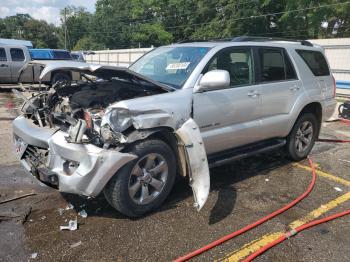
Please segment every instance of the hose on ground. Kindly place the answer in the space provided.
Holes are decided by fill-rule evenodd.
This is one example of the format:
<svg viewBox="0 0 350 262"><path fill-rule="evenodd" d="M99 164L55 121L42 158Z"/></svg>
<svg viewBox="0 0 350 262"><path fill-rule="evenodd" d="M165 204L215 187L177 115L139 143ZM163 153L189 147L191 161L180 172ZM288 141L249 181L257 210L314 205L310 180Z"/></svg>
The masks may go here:
<svg viewBox="0 0 350 262"><path fill-rule="evenodd" d="M273 247L281 243L292 236L293 236L300 232L304 230L312 227L341 217L350 214L350 209L345 211L344 211L321 219L312 221L306 224L300 226L290 231L289 232L263 247L250 255L245 259L242 261L246 262L249 262Z"/></svg>
<svg viewBox="0 0 350 262"><path fill-rule="evenodd" d="M316 180L316 171L313 162L309 157L308 161L312 169L312 178L310 183L306 191L294 200L285 206L264 217L253 223L244 227L225 236L206 245L185 255L174 260L174 262L179 262L186 261L215 247L229 240L250 230L260 225L282 213L294 206L310 194L315 184Z"/></svg>

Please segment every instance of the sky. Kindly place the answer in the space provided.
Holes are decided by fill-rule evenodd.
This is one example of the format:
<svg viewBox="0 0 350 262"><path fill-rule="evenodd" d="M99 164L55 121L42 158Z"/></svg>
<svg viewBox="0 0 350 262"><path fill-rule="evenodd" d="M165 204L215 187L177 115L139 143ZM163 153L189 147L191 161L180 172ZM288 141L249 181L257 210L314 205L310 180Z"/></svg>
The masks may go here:
<svg viewBox="0 0 350 262"><path fill-rule="evenodd" d="M60 16L60 10L69 5L80 6L85 7L88 11L93 12L95 11L95 6L96 0L0 0L0 18L3 18L7 16L14 15L17 13L27 13L36 19L40 19L56 25L61 25Z"/></svg>

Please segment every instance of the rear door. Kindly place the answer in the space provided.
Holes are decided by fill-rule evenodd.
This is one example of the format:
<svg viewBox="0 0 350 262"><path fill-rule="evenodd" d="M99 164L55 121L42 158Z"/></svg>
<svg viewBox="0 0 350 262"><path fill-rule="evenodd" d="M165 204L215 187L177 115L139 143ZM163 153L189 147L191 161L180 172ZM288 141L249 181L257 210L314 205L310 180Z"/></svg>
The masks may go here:
<svg viewBox="0 0 350 262"><path fill-rule="evenodd" d="M266 47L257 47L257 60L259 70L257 76L260 86L262 95L261 96L261 134L264 139L276 137L285 136L289 126L288 124L290 119L289 115L298 97L303 95L302 82L298 78L292 61L288 53L284 48Z"/></svg>
<svg viewBox="0 0 350 262"><path fill-rule="evenodd" d="M10 65L6 51L4 47L0 47L0 83L11 83L11 74Z"/></svg>
<svg viewBox="0 0 350 262"><path fill-rule="evenodd" d="M228 71L230 73L231 83L229 88L214 90L194 94L193 115L195 122L199 125L207 153L209 154L228 149L260 140L259 130L260 104L260 93L259 86L255 85L254 64L252 48L248 47L230 47L220 51L213 57L204 70L203 74L211 70L219 69Z"/></svg>

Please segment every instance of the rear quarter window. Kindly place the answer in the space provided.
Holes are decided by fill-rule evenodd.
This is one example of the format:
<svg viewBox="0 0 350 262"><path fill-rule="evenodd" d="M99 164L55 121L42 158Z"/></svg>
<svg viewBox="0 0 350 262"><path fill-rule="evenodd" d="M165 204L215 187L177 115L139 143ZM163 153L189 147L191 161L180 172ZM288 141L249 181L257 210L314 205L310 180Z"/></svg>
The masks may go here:
<svg viewBox="0 0 350 262"><path fill-rule="evenodd" d="M315 76L326 76L330 75L330 71L328 65L324 56L321 52L317 51L305 50L296 50L296 51L304 61L309 68Z"/></svg>

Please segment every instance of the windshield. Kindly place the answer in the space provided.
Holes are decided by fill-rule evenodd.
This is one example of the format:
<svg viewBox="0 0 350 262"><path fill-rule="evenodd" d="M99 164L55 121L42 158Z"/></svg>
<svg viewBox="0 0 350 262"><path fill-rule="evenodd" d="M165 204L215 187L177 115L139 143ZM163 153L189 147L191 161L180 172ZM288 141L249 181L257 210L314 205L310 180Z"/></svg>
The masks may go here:
<svg viewBox="0 0 350 262"><path fill-rule="evenodd" d="M133 71L148 77L154 80L171 86L180 89L197 65L209 50L211 48L205 47L160 47L146 54L132 65L128 68Z"/></svg>

